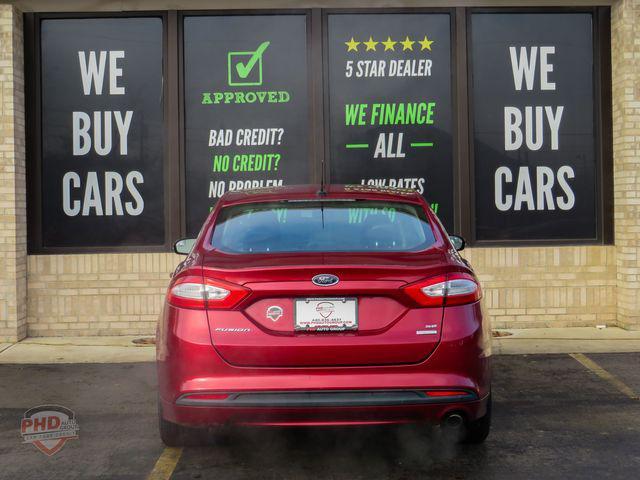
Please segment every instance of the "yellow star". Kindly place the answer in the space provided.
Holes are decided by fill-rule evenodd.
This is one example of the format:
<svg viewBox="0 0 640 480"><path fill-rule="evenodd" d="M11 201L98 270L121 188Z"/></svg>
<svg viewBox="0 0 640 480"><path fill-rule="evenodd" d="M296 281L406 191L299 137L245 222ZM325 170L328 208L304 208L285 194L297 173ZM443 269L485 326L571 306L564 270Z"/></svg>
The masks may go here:
<svg viewBox="0 0 640 480"><path fill-rule="evenodd" d="M352 36L349 42L343 42L347 45L348 49L347 51L353 51L358 52L358 46L361 42L356 42Z"/></svg>
<svg viewBox="0 0 640 480"><path fill-rule="evenodd" d="M363 43L366 47L366 51L376 51L376 46L379 42L373 40L372 37L373 36L370 36L368 41L363 42Z"/></svg>
<svg viewBox="0 0 640 480"><path fill-rule="evenodd" d="M426 50L424 49L431 51L431 44L435 42L432 40L428 40L428 37L425 35L423 40L417 42L421 45L421 51Z"/></svg>
<svg viewBox="0 0 640 480"><path fill-rule="evenodd" d="M413 45L415 42L416 41L411 41L407 35L404 41L400 41L399 43L401 43L403 47L403 51L409 50L413 51Z"/></svg>
<svg viewBox="0 0 640 480"><path fill-rule="evenodd" d="M394 45L399 42L394 41L393 42L389 36L388 36L387 40L382 42L381 43L385 46L384 51L389 51L387 50L395 51L394 49Z"/></svg>

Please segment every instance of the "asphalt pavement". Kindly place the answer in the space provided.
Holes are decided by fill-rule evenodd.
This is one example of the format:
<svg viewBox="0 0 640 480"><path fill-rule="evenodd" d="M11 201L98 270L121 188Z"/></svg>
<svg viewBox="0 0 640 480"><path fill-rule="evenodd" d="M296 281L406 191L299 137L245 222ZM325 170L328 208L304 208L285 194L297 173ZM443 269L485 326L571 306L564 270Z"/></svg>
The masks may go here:
<svg viewBox="0 0 640 480"><path fill-rule="evenodd" d="M337 429L244 429L213 439L210 445L173 451L174 463L164 470L174 479L427 479L589 479L598 478L625 479L638 478L640 464L640 353L570 355L564 354L494 356L494 423L491 435L483 446L455 445L434 428L380 427ZM157 434L155 366L151 363L109 364L0 365L0 479L143 479L158 471L158 459L167 453ZM30 444L21 443L20 422L25 410L41 404L60 404L74 411L79 425L79 439L69 440L58 454L47 456Z"/></svg>

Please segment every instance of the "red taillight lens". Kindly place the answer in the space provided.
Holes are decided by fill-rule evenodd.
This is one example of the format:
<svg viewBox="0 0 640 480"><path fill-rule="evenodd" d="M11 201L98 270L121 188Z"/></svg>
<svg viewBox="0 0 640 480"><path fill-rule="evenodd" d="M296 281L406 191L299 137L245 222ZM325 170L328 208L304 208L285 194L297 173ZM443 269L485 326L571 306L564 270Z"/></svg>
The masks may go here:
<svg viewBox="0 0 640 480"><path fill-rule="evenodd" d="M451 273L434 277L409 285L404 289L407 294L420 305L426 307L436 307L460 305L476 302L482 297L481 288L473 276L465 273Z"/></svg>
<svg viewBox="0 0 640 480"><path fill-rule="evenodd" d="M460 390L433 390L423 392L429 397L443 397L464 396L469 395L469 392Z"/></svg>
<svg viewBox="0 0 640 480"><path fill-rule="evenodd" d="M240 300L248 295L249 291L247 288L232 283L214 279L204 279L198 276L186 276L177 279L169 291L168 296L169 303L175 306L179 307L195 309L227 309L236 305Z"/></svg>
<svg viewBox="0 0 640 480"><path fill-rule="evenodd" d="M223 393L193 393L189 394L185 394L182 398L192 400L208 400L221 401L225 400L229 398L229 394Z"/></svg>

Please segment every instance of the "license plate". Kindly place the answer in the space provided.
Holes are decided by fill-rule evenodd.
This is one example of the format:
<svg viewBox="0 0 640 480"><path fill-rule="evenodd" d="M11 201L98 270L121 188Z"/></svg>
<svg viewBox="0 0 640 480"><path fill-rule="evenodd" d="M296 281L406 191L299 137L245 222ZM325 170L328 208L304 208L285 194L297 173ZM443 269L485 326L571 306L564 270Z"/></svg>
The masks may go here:
<svg viewBox="0 0 640 480"><path fill-rule="evenodd" d="M307 298L295 300L295 330L300 331L336 331L357 330L358 326L357 311L357 298Z"/></svg>

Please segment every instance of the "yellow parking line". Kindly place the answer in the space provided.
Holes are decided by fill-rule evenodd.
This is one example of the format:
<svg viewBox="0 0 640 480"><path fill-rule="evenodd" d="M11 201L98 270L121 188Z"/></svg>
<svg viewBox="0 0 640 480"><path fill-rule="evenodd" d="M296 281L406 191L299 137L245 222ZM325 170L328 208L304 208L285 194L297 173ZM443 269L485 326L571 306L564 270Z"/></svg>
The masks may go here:
<svg viewBox="0 0 640 480"><path fill-rule="evenodd" d="M153 469L147 478L147 480L169 480L182 454L183 448L166 447L158 459Z"/></svg>
<svg viewBox="0 0 640 480"><path fill-rule="evenodd" d="M640 398L632 389L612 374L607 371L590 358L581 353L569 354L572 357L584 366L601 378L605 380L618 389L621 393L634 400L639 400Z"/></svg>

